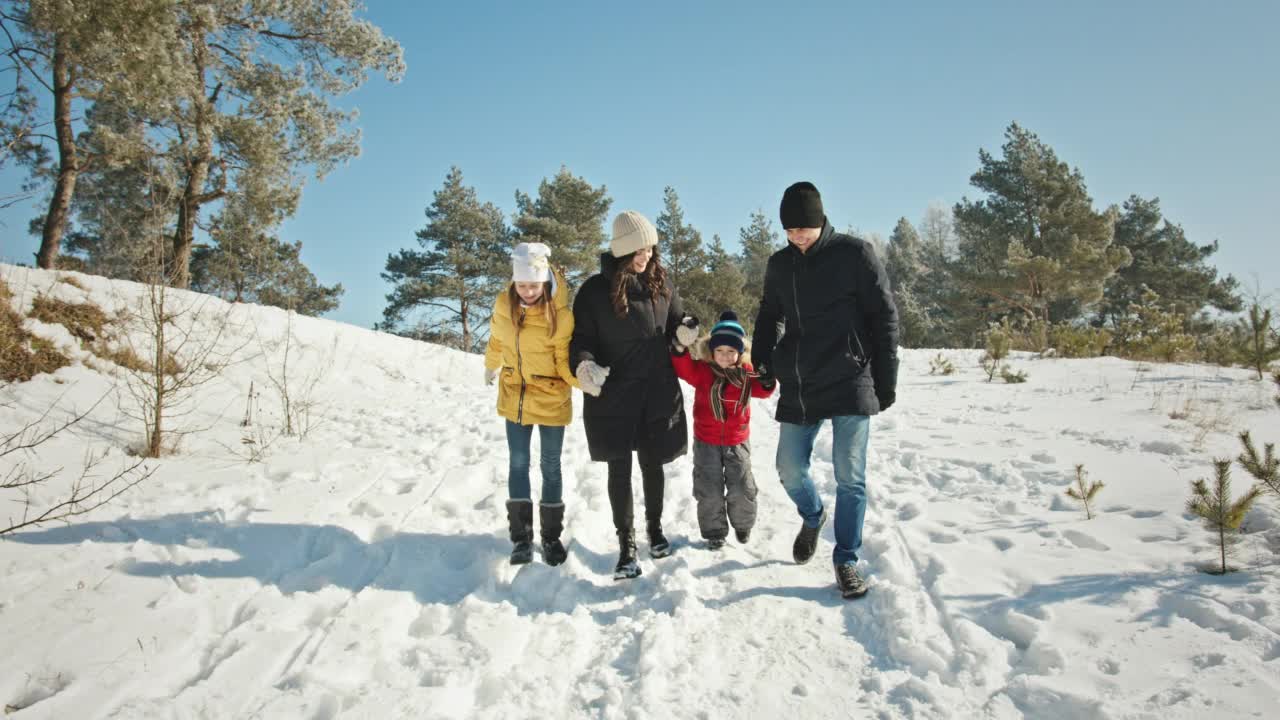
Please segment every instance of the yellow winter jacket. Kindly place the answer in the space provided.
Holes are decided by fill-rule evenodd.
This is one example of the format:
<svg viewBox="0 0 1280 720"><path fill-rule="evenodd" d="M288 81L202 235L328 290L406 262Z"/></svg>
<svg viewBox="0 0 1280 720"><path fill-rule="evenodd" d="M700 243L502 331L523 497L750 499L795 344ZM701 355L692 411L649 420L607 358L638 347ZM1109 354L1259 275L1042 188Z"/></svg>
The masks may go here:
<svg viewBox="0 0 1280 720"><path fill-rule="evenodd" d="M485 359L486 369L499 369L497 410L500 416L518 424L560 426L568 425L572 417L571 388L579 385L569 368L568 349L574 326L573 315L568 302L567 282L558 272L552 300L556 310L556 333L549 337L544 305L518 309L525 316L519 329L513 324L506 290L499 295L494 304Z"/></svg>

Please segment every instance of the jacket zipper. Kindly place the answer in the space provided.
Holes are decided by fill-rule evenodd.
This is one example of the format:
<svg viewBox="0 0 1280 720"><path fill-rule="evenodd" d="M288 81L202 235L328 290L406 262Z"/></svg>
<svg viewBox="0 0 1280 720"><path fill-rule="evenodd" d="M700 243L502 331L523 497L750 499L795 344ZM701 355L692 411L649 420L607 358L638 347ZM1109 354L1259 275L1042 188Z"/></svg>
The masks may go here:
<svg viewBox="0 0 1280 720"><path fill-rule="evenodd" d="M518 404L516 423L522 424L523 401L525 396L526 386L522 368L522 355L520 349L520 334L525 316L525 311L522 307L520 310L520 320L517 324L516 329L516 336L517 370L520 376L521 382L521 386Z"/></svg>
<svg viewBox="0 0 1280 720"><path fill-rule="evenodd" d="M800 268L804 263L805 259L802 255L795 263L792 276L794 305L796 309L797 329L801 338L804 335L798 291L797 276ZM797 381L797 395L800 404L802 424L806 424L807 414L803 398L803 385L800 373L800 362L799 352L801 344L798 340L795 344L795 370Z"/></svg>

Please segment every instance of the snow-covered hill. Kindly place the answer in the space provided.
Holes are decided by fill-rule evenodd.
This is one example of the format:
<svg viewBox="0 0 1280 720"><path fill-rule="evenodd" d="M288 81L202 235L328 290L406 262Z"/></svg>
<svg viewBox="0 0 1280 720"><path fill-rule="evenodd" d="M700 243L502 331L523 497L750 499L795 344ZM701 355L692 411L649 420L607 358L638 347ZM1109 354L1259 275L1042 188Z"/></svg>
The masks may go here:
<svg viewBox="0 0 1280 720"><path fill-rule="evenodd" d="M904 351L897 406L873 421L865 559L873 591L861 601L843 602L833 586L828 526L814 563L794 566L789 547L800 522L772 469L777 436L770 400L757 407L752 433L761 517L749 544L709 552L698 539L688 457L668 465L666 525L676 554L652 562L641 540L642 577L616 584L610 575L616 552L602 465L590 463L579 420L568 430L564 454L569 559L564 566L507 566L505 440L481 358L329 321L213 300L199 306L207 319L227 318L220 346L237 360L200 391L178 428L190 432L142 486L73 524L30 529L0 540L0 700L16 718L181 718L760 717L1223 718L1272 716L1280 693L1280 517L1274 497L1259 501L1229 576L1204 574L1215 556L1209 535L1183 510L1191 480L1211 475L1211 457L1237 454L1236 429L1251 429L1259 441L1280 441L1273 391L1244 372L1192 365L1142 365L1120 360L1014 360L1031 378L1023 386L986 383L975 351L945 351L959 370L954 376L929 376L930 351ZM115 393L124 381L60 327L29 320L28 328L72 354L74 365L1 391L0 434L13 432L56 405L48 422L100 402L88 418L24 458L34 467L67 469L36 500L55 498L87 452L106 452L117 466L143 434ZM77 288L47 272L0 266L19 311L39 292L114 309L134 306L142 287L76 274ZM281 417L270 377L282 375L285 332L291 325L290 383L315 406L306 438L278 438L255 463L255 443L272 437ZM1105 486L1092 521L1064 493L1078 463ZM829 432L822 433L814 472L828 503L834 501ZM251 382L260 393L257 423L241 428ZM3 518L21 511L4 496Z"/></svg>

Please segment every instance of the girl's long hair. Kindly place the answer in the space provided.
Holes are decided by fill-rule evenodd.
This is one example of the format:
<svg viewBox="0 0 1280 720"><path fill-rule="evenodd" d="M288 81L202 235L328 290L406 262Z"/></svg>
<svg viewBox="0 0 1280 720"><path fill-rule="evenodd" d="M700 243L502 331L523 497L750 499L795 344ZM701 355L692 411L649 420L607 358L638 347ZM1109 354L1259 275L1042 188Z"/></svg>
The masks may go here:
<svg viewBox="0 0 1280 720"><path fill-rule="evenodd" d="M653 253L643 274L637 274L630 268L634 253L616 259L617 267L613 278L610 296L615 315L620 318L626 318L629 307L627 290L633 278L638 279L642 287L647 289L652 299L656 302L659 297L670 297L671 291L666 282L666 272L661 262L657 246L653 246Z"/></svg>
<svg viewBox="0 0 1280 720"><path fill-rule="evenodd" d="M543 308L547 323L549 337L555 336L557 320L555 304L552 298L553 286L551 281L547 281L543 284L543 292L537 303L533 307L539 306ZM515 282L509 284L507 294L509 311L513 324L517 329L521 327L523 321L520 309L523 302L515 288Z"/></svg>

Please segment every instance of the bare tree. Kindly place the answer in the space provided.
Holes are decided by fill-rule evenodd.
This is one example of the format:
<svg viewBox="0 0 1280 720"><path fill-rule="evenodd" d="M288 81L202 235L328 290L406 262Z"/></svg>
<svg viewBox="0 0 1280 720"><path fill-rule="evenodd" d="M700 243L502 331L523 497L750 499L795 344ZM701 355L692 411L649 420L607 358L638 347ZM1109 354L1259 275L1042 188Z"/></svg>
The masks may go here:
<svg viewBox="0 0 1280 720"><path fill-rule="evenodd" d="M216 378L231 362L238 348L222 348L222 342L230 324L232 305L219 314L207 308L218 299L170 288L173 273L166 261L167 242L162 230L165 210L171 207L179 195L171 183L156 182L151 194L151 213L157 220L143 229L150 249L140 276L145 278L146 292L125 315L125 341L133 353L146 361L135 367L126 367L126 389L133 402L124 404L121 411L145 427L145 443L139 454L158 458L166 449L166 440L194 431L181 426L181 420L193 411L193 398L198 390Z"/></svg>
<svg viewBox="0 0 1280 720"><path fill-rule="evenodd" d="M34 467L27 457L38 448L84 420L105 399L105 395L86 410L70 415L66 421L49 421L59 402L55 401L39 418L0 440L0 466L7 465L7 469L0 472L0 490L7 499L12 493L18 496L14 501L21 507L21 512L0 522L0 535L49 522L65 522L105 505L150 477L157 468L144 466L145 460L139 459L126 463L114 473L101 471L101 467L107 456L106 452L88 451L84 457L78 474L69 484L65 492L52 501L41 501L34 491L57 481L64 468L47 469Z"/></svg>
<svg viewBox="0 0 1280 720"><path fill-rule="evenodd" d="M296 347L300 342L294 332L295 311L288 311L286 330L282 339L274 343L265 343L259 336L258 343L263 355L267 360L268 379L275 391L280 402L284 435L304 437L314 428L313 412L318 405L315 395L317 388L332 367L336 353L336 337L333 345L320 362L301 372L297 368ZM280 363L274 366L269 358L277 351L281 351Z"/></svg>

